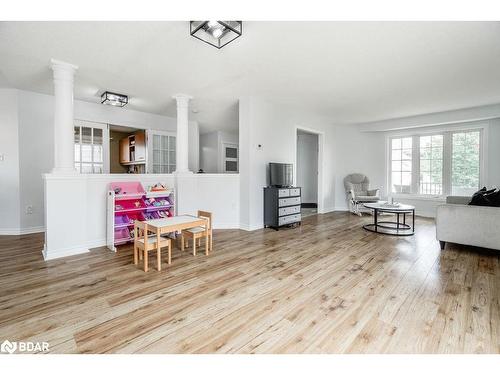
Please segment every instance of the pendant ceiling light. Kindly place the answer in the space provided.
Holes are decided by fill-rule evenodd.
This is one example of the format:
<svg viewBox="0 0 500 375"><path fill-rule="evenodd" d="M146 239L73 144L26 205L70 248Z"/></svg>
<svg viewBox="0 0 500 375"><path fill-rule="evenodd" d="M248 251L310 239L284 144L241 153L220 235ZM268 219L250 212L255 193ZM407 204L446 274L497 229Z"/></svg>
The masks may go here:
<svg viewBox="0 0 500 375"><path fill-rule="evenodd" d="M190 35L198 39L219 49L236 39L242 35L242 21L190 21Z"/></svg>

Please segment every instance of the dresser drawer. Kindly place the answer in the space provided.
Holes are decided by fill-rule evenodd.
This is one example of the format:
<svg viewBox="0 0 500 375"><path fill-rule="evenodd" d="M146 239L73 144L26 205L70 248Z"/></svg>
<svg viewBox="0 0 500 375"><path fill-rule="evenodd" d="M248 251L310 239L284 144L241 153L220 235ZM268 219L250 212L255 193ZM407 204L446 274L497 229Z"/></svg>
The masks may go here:
<svg viewBox="0 0 500 375"><path fill-rule="evenodd" d="M296 196L300 196L300 188L291 188L293 189L289 189L289 196L291 197Z"/></svg>
<svg viewBox="0 0 500 375"><path fill-rule="evenodd" d="M280 208L278 214L279 216L283 216L287 215L296 214L301 212L301 206L299 205L297 206L293 206Z"/></svg>
<svg viewBox="0 0 500 375"><path fill-rule="evenodd" d="M278 221L279 226L287 224L289 224L301 221L301 215L299 214L293 214L295 215L291 215L280 217Z"/></svg>
<svg viewBox="0 0 500 375"><path fill-rule="evenodd" d="M279 198L284 197L289 197L290 195L290 189L279 189L278 192L278 196Z"/></svg>
<svg viewBox="0 0 500 375"><path fill-rule="evenodd" d="M300 197L296 197L294 198L285 198L279 199L278 204L279 207L289 206L296 205L300 205L301 201L300 202Z"/></svg>

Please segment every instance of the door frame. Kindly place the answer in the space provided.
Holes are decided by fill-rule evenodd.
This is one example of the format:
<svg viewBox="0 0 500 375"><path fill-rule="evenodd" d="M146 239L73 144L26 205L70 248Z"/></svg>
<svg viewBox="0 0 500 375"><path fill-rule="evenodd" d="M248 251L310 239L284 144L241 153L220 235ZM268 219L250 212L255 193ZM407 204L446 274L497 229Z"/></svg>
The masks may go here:
<svg viewBox="0 0 500 375"><path fill-rule="evenodd" d="M324 150L324 132L302 126L295 126L294 158L294 186L297 182L297 151L298 132L300 131L312 134L317 135L318 139L318 162L317 185L317 205L318 207L317 212L320 214L325 213L325 209L324 202L325 198L323 194L324 166L323 160L324 160L323 154Z"/></svg>

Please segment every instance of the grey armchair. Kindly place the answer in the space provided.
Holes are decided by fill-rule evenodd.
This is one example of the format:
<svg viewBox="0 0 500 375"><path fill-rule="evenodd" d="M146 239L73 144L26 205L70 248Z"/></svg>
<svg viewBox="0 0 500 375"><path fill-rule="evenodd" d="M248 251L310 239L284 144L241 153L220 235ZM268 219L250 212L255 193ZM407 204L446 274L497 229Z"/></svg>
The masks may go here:
<svg viewBox="0 0 500 375"><path fill-rule="evenodd" d="M369 189L369 181L368 177L362 174L355 173L347 175L344 179L344 184L346 192L349 205L349 209L351 212L360 216L362 212L368 212L368 210L364 210L362 203L372 202L376 202L380 200L379 189Z"/></svg>

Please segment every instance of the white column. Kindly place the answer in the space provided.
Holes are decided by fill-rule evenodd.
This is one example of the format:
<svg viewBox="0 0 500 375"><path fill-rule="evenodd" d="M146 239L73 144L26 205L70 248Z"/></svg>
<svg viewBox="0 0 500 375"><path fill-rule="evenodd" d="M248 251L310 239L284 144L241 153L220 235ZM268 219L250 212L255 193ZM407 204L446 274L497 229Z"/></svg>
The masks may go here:
<svg viewBox="0 0 500 375"><path fill-rule="evenodd" d="M74 75L78 67L68 63L52 59L51 66L53 71L54 89L54 131L55 161L52 173L57 173L61 174L70 173L76 173L74 165L74 129L73 106L73 91Z"/></svg>
<svg viewBox="0 0 500 375"><path fill-rule="evenodd" d="M177 123L176 146L176 173L190 173L188 165L188 152L189 148L188 141L188 122L189 102L192 98L191 96L183 94L178 94L173 96L177 103Z"/></svg>

